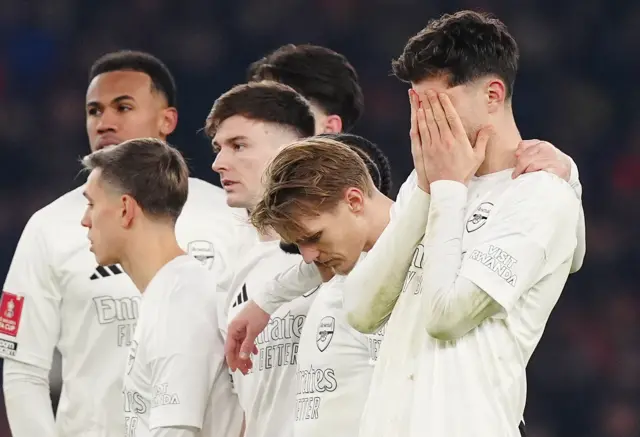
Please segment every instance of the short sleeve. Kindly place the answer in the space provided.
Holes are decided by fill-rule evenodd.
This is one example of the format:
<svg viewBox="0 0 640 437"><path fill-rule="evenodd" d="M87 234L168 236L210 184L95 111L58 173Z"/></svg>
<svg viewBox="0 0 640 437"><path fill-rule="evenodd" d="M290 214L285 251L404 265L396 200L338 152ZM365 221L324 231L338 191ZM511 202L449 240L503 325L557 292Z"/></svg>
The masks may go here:
<svg viewBox="0 0 640 437"><path fill-rule="evenodd" d="M60 327L60 308L61 296L52 269L52 257L47 246L45 231L42 226L41 217L37 212L27 223L19 241L6 278L0 303L0 357L14 360L49 370L51 365L53 351L59 339Z"/></svg>
<svg viewBox="0 0 640 437"><path fill-rule="evenodd" d="M522 295L543 277L554 271L562 264L570 261L576 248L576 229L580 205L570 185L553 175L539 172L521 176L498 206L492 213L483 230L482 236L475 246L466 251L459 275L474 283L493 298L508 312Z"/></svg>

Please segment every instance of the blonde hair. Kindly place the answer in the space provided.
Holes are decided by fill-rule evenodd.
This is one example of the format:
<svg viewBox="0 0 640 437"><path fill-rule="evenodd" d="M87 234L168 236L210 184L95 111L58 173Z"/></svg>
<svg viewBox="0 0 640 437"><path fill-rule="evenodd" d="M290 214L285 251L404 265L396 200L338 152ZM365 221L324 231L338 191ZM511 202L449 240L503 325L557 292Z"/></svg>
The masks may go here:
<svg viewBox="0 0 640 437"><path fill-rule="evenodd" d="M364 161L354 150L339 141L321 137L311 137L294 142L282 149L266 169L263 182L264 190L263 197L253 210L250 217L252 223L261 233L273 228L286 241L292 243L305 234L306 229L299 220L304 217L317 217L323 212L333 210L344 197L345 191L349 188L357 188L369 197L374 193L375 187Z"/></svg>

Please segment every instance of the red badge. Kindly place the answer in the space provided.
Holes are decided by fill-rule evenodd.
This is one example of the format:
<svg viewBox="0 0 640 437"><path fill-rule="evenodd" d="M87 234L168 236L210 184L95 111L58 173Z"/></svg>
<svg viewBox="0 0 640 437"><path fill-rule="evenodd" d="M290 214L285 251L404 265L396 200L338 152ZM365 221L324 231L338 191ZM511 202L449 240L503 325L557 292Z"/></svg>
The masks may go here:
<svg viewBox="0 0 640 437"><path fill-rule="evenodd" d="M0 333L15 337L17 334L21 317L22 310L24 302L24 297L20 296L4 291L0 301Z"/></svg>

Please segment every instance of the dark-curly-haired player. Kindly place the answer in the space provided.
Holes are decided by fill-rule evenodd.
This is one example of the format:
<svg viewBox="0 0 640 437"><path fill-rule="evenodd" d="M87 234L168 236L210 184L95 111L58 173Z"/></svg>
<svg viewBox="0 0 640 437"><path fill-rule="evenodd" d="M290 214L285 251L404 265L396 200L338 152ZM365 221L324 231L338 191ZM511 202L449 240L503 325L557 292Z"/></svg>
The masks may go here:
<svg viewBox="0 0 640 437"><path fill-rule="evenodd" d="M361 332L374 332L382 325L386 326L385 341L374 375L359 434L367 437L416 436L519 436L526 398L526 366L542 335L549 316L562 291L573 264L579 265L585 251L577 250L580 224L580 188L574 171L573 186L549 171L537 171L513 178L521 138L513 114L512 99L519 58L518 46L502 21L487 14L464 11L434 19L409 41L393 64L394 75L410 85L412 150L415 172L405 187L405 199L398 198L396 213L382 239L348 277L345 306L351 326Z"/></svg>

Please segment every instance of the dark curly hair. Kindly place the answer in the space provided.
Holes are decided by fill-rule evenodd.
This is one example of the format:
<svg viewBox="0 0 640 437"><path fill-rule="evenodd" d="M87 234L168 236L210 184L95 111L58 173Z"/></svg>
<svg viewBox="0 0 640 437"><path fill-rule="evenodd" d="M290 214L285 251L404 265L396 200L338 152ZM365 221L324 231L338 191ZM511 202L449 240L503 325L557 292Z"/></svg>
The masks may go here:
<svg viewBox="0 0 640 437"><path fill-rule="evenodd" d="M465 84L487 75L496 75L505 82L507 98L511 98L518 68L519 50L515 40L508 31L504 23L488 14L471 11L461 11L451 15L447 14L429 22L427 26L416 35L410 38L399 57L392 62L392 70L395 76L402 81L416 83L422 80L441 76L447 78L450 86Z"/></svg>

